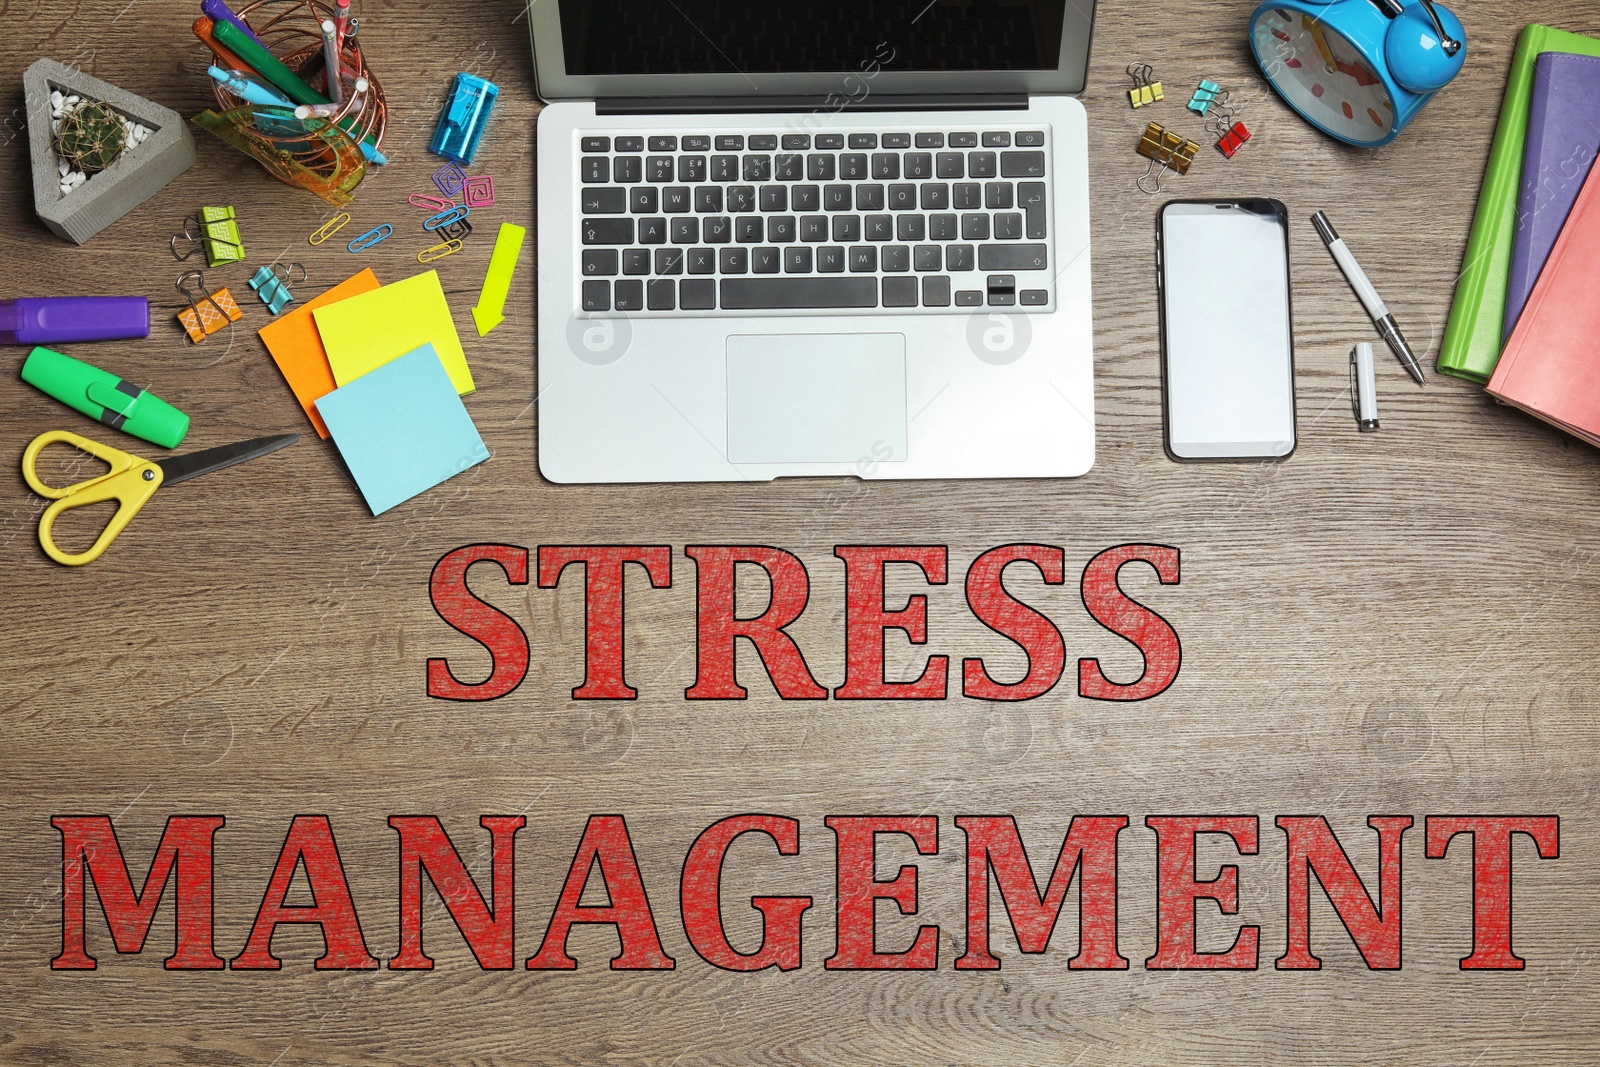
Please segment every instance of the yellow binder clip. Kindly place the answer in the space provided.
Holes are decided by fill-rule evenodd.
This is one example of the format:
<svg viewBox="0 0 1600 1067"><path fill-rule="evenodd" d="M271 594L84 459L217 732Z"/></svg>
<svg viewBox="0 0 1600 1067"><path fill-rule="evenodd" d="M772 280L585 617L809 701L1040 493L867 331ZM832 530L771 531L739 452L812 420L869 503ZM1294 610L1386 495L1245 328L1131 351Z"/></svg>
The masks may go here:
<svg viewBox="0 0 1600 1067"><path fill-rule="evenodd" d="M1133 82L1133 88L1129 90L1130 102L1135 109L1165 99L1162 83L1155 79L1153 69L1149 64L1135 65L1131 64L1125 69Z"/></svg>

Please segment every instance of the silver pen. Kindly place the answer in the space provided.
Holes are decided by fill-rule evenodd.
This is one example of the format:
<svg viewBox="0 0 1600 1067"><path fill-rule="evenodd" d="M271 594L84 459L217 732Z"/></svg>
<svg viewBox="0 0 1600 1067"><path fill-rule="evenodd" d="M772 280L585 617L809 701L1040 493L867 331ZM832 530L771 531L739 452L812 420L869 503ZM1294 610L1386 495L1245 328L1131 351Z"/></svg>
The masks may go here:
<svg viewBox="0 0 1600 1067"><path fill-rule="evenodd" d="M1311 216L1311 221L1374 323L1378 331L1405 369L1418 384L1424 384L1424 376L1416 358L1399 329L1391 313L1345 243L1340 238L1323 212L1319 211Z"/></svg>

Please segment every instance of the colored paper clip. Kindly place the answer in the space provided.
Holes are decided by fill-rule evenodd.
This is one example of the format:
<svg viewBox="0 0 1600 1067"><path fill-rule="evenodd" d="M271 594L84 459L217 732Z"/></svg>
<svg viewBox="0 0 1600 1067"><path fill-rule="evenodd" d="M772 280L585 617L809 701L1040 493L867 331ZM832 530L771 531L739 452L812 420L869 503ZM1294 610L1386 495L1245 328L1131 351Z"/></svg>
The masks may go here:
<svg viewBox="0 0 1600 1067"><path fill-rule="evenodd" d="M466 219L461 219L455 222L440 227L434 231L435 236L447 240L463 240L472 234L473 228L470 222Z"/></svg>
<svg viewBox="0 0 1600 1067"><path fill-rule="evenodd" d="M351 220L350 214L341 211L320 228L308 237L308 243L314 246L322 244L330 238Z"/></svg>
<svg viewBox="0 0 1600 1067"><path fill-rule="evenodd" d="M467 178L463 186L463 198L466 205L470 208L492 206L495 202L494 182L492 176L485 175Z"/></svg>
<svg viewBox="0 0 1600 1067"><path fill-rule="evenodd" d="M1221 136L1216 147L1230 160L1250 137L1250 133L1243 123L1236 122Z"/></svg>
<svg viewBox="0 0 1600 1067"><path fill-rule="evenodd" d="M1200 115L1205 116L1214 101L1222 91L1219 84L1202 78L1192 97L1186 105L1188 109Z"/></svg>
<svg viewBox="0 0 1600 1067"><path fill-rule="evenodd" d="M1133 88L1129 90L1130 102L1135 109L1165 99L1162 83L1154 78L1153 68L1148 64L1137 65L1131 64L1125 70L1133 82Z"/></svg>
<svg viewBox="0 0 1600 1067"><path fill-rule="evenodd" d="M423 225L425 230L432 231L464 219L470 214L470 208L464 205L454 205L448 210L442 211L426 220Z"/></svg>
<svg viewBox="0 0 1600 1067"><path fill-rule="evenodd" d="M440 168L431 176L435 185L444 196L451 197L459 194L467 178L466 174L457 163L451 162Z"/></svg>
<svg viewBox="0 0 1600 1067"><path fill-rule="evenodd" d="M307 281L308 274L304 266L298 262L259 267L248 283L275 316L295 299L287 287L292 273L297 269L301 274L300 282Z"/></svg>
<svg viewBox="0 0 1600 1067"><path fill-rule="evenodd" d="M189 302L189 306L177 313L177 318L192 342L200 343L208 336L242 317L242 312L225 286L214 293L205 288L203 272L196 270L187 272L178 278L175 287ZM199 291L198 295L184 283L192 279Z"/></svg>
<svg viewBox="0 0 1600 1067"><path fill-rule="evenodd" d="M433 196L429 194L414 193L409 196L407 201L410 206L436 213L450 210L456 206L455 201Z"/></svg>
<svg viewBox="0 0 1600 1067"><path fill-rule="evenodd" d="M451 239L422 251L418 253L416 258L419 263L428 263L463 250L463 242L459 239Z"/></svg>
<svg viewBox="0 0 1600 1067"><path fill-rule="evenodd" d="M347 247L350 252L359 252L371 247L387 238L393 234L393 227L387 223L381 225L356 238L349 243Z"/></svg>
<svg viewBox="0 0 1600 1067"><path fill-rule="evenodd" d="M1175 170L1180 174L1186 174L1199 149L1198 143L1166 129L1161 124L1152 122L1148 126L1136 149L1140 155L1147 157L1151 162L1145 173L1136 180L1136 186L1143 192L1152 196L1161 190L1161 175L1168 170ZM1147 187L1146 181L1154 184Z"/></svg>

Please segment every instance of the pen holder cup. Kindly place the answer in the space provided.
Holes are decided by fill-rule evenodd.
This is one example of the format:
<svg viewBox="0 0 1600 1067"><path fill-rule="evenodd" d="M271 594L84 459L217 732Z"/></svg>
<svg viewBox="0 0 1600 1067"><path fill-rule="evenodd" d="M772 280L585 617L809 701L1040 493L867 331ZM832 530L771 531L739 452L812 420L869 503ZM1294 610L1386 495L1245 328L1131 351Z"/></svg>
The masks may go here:
<svg viewBox="0 0 1600 1067"><path fill-rule="evenodd" d="M359 42L348 38L339 58L343 73L342 102L331 116L296 124L285 110L253 108L218 82L212 85L223 114L202 125L259 160L271 174L288 184L307 189L335 206L346 206L365 173L366 159L355 145L363 140L373 147L381 146L386 130L387 114L383 87L366 62ZM321 22L334 17L333 8L313 0L259 0L236 10L240 18L284 66L326 97L327 77ZM355 92L356 79L366 79L366 92Z"/></svg>

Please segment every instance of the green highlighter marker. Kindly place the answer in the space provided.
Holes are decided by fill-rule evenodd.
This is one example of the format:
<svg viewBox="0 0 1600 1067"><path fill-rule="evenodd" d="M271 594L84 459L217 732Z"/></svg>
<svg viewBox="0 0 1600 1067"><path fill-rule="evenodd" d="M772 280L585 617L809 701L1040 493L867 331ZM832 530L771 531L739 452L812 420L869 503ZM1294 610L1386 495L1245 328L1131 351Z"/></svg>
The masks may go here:
<svg viewBox="0 0 1600 1067"><path fill-rule="evenodd" d="M178 446L186 435L190 421L188 416L152 394L91 365L43 347L35 347L23 365L21 375L23 380L78 411L111 427L170 449Z"/></svg>

